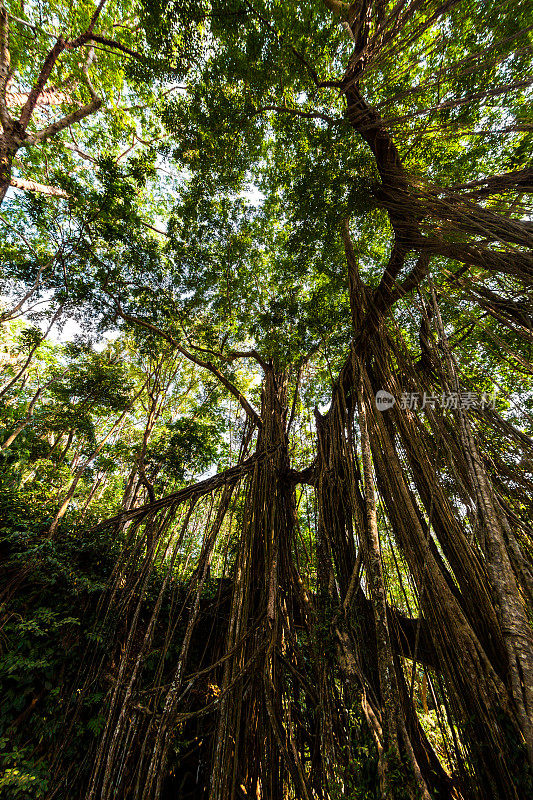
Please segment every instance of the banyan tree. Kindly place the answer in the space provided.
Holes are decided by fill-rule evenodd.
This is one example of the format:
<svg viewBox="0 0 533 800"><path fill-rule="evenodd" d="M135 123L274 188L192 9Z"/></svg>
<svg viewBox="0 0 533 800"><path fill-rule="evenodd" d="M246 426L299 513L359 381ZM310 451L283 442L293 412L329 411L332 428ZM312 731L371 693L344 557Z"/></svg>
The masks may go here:
<svg viewBox="0 0 533 800"><path fill-rule="evenodd" d="M64 687L61 724L51 761L49 798L164 800L168 798L329 800L354 797L520 800L532 790L533 745L532 388L533 304L531 121L528 111L531 22L526 3L490 4L473 0L381 0L290 2L145 2L142 17L148 43L175 63L183 85L164 99L165 157L183 170L176 198L168 203L168 233L138 272L121 267L112 246L85 254L106 268L95 291L109 320L205 377L232 413L231 452L227 468L207 472L168 494L146 470L150 418L117 513L92 527L120 543L107 586L99 599L94 645L87 648L73 684ZM67 744L95 687L100 687L102 724L83 765L69 763ZM58 509L44 537L59 537L66 507ZM9 595L22 591L31 566L11 580Z"/></svg>

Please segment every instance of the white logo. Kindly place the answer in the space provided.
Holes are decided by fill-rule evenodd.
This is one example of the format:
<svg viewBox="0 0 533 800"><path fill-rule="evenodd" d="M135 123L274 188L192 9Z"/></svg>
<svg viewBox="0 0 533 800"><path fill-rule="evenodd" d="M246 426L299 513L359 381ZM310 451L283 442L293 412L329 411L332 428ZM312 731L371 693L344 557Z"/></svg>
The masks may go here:
<svg viewBox="0 0 533 800"><path fill-rule="evenodd" d="M376 394L375 398L377 407L379 411L384 411L390 408L395 405L395 400L394 396L385 390L379 390Z"/></svg>

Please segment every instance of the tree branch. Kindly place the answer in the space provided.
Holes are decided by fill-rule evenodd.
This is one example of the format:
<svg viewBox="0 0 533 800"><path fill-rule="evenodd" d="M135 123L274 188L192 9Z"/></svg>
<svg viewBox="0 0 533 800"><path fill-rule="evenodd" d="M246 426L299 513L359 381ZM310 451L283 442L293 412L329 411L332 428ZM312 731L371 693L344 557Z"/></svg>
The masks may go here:
<svg viewBox="0 0 533 800"><path fill-rule="evenodd" d="M100 16L102 10L107 0L100 0L100 2L94 13L88 26L85 32L72 41L68 42L67 46L70 48L76 48L86 43L92 36L96 24Z"/></svg>
<svg viewBox="0 0 533 800"><path fill-rule="evenodd" d="M19 124L23 130L27 127L40 95L42 92L59 57L66 47L66 41L60 36L48 54L42 67L38 77L28 96L20 115Z"/></svg>
<svg viewBox="0 0 533 800"><path fill-rule="evenodd" d="M461 197L478 197L513 190L511 191L529 192L533 191L533 168L529 167L524 169L493 176L463 184L457 184L450 187L437 189L437 193L450 194L454 194L461 191ZM463 193L464 189L473 191Z"/></svg>
<svg viewBox="0 0 533 800"><path fill-rule="evenodd" d="M485 270L512 275L520 278L530 285L533 281L533 254L517 250L505 251L487 248L476 242L466 243L447 242L436 237L427 238L421 237L413 242L413 248L455 260L467 265L473 265Z"/></svg>
<svg viewBox="0 0 533 800"><path fill-rule="evenodd" d="M284 113L307 119L319 119L324 121L331 125L341 125L346 121L342 118L335 118L319 112L305 112L298 109L290 108L284 106L270 105L258 107L252 116L255 116L268 111L274 111L278 113Z"/></svg>
<svg viewBox="0 0 533 800"><path fill-rule="evenodd" d="M191 343L182 325L183 332L191 348L197 351L216 356L227 362L241 358L253 358L265 371L268 369L268 365L258 352L254 349L246 351L233 350L228 350L226 354L222 352L198 346Z"/></svg>
<svg viewBox="0 0 533 800"><path fill-rule="evenodd" d="M118 314L126 321L136 325L139 325L162 337L167 341L189 360L199 366L206 369L216 376L222 384L239 402L241 406L252 421L259 428L263 425L259 416L248 401L231 381L228 380L212 363L198 358L176 341L172 336L146 320L141 319L125 313L116 299L112 297Z"/></svg>
<svg viewBox="0 0 533 800"><path fill-rule="evenodd" d="M122 523L136 519L140 520L147 515L171 506L176 506L189 499L198 498L228 484L235 483L250 471L258 461L264 458L273 451L266 450L260 455L254 455L244 461L213 476L205 479L138 508L123 512L106 520L92 529L96 531L104 529L118 523Z"/></svg>
<svg viewBox="0 0 533 800"><path fill-rule="evenodd" d="M69 197L68 193L56 187L39 183L31 180L21 179L17 177L11 177L10 184L12 187L26 191L44 194L48 196L54 196L63 198L67 198Z"/></svg>
<svg viewBox="0 0 533 800"><path fill-rule="evenodd" d="M43 90L37 99L36 106L46 106L59 105L65 103L72 103L72 96L60 88L54 86L47 90ZM27 102L29 95L27 92L16 92L6 91L6 103L8 108L22 107Z"/></svg>
<svg viewBox="0 0 533 800"><path fill-rule="evenodd" d="M67 41L60 36L48 54L35 83L28 95L19 119L19 123L22 129L26 129L35 108L54 67L59 57L64 50L77 48L86 43L91 39L95 25L99 17L106 0L101 0L85 32L72 41ZM90 104L57 122L50 126L42 133L30 138L36 141L42 141L73 123L78 121L99 108L103 102L97 98L87 75L86 77L92 99Z"/></svg>
<svg viewBox="0 0 533 800"><path fill-rule="evenodd" d="M0 322L4 322L16 316L24 304L34 293L38 287L40 282L42 273L53 264L54 258L41 266L38 271L36 279L26 294L18 301L14 307L7 311L0 313Z"/></svg>
<svg viewBox="0 0 533 800"><path fill-rule="evenodd" d="M421 281L425 278L429 271L430 255L427 253L421 253L416 264L403 281L394 288L391 294L391 300L394 302L404 296L418 286Z"/></svg>
<svg viewBox="0 0 533 800"><path fill-rule="evenodd" d="M130 49L118 41L101 36L101 35L92 34L89 38L90 41L105 45L115 50L117 50L140 61L146 62L146 56Z"/></svg>
<svg viewBox="0 0 533 800"><path fill-rule="evenodd" d="M23 141L21 146L29 146L45 141L59 132L80 121L84 118L98 111L102 104L102 100L95 96L90 103L55 122L46 128Z"/></svg>

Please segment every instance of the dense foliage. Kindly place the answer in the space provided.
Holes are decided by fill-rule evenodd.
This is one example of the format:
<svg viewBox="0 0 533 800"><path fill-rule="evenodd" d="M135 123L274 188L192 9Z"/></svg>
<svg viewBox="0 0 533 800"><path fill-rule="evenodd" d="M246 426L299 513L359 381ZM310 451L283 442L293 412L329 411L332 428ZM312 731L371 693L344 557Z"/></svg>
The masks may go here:
<svg viewBox="0 0 533 800"><path fill-rule="evenodd" d="M279 800L462 798L519 800L533 791L533 530L533 388L531 3L497 4L474 0L310 0L198 0L105 0L90 2L0 0L0 289L0 477L1 629L0 794L8 798Z"/></svg>

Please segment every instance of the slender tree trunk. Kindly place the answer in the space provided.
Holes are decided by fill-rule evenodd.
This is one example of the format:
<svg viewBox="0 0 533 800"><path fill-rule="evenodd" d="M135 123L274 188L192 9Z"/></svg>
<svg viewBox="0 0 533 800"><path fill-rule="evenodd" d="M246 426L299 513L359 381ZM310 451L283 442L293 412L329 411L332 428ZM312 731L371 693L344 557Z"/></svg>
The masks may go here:
<svg viewBox="0 0 533 800"><path fill-rule="evenodd" d="M50 537L54 536L65 514L68 509L74 495L78 484L87 467L95 457L99 454L111 435L116 431L126 416L131 410L136 401L145 388L146 382L141 389L111 427L105 436L77 470L48 532Z"/></svg>
<svg viewBox="0 0 533 800"><path fill-rule="evenodd" d="M82 509L80 516L80 523L84 520L89 507L94 497L100 486L104 480L104 476L100 475L94 484L90 491L86 501Z"/></svg>
<svg viewBox="0 0 533 800"><path fill-rule="evenodd" d="M15 375L0 391L0 399L6 395L7 393L25 373L29 366L37 350L42 343L44 341L63 310L63 305L61 305L54 314L45 332L36 344L32 346L26 359L23 365ZM61 374L64 375L65 371Z"/></svg>

